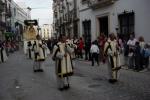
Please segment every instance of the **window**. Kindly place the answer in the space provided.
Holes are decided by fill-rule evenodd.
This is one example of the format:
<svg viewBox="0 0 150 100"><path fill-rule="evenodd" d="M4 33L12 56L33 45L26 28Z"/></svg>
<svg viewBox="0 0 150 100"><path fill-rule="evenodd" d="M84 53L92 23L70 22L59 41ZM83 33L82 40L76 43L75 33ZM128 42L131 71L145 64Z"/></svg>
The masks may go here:
<svg viewBox="0 0 150 100"><path fill-rule="evenodd" d="M124 34L124 35L132 33L134 33L134 12L130 12L132 13L124 13L120 15L119 16L120 32L120 34Z"/></svg>

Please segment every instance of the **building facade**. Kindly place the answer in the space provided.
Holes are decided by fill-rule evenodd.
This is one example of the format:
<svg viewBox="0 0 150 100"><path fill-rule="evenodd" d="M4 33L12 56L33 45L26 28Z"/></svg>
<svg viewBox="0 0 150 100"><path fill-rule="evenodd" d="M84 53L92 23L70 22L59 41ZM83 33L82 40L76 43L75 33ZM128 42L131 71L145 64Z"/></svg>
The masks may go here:
<svg viewBox="0 0 150 100"><path fill-rule="evenodd" d="M0 38L1 40L5 40L5 34L3 33L7 32L10 32L11 30L11 0L0 0Z"/></svg>
<svg viewBox="0 0 150 100"><path fill-rule="evenodd" d="M149 9L150 1L148 0L54 0L53 6L54 14L54 24L53 22L54 33L58 33L61 34L63 33L72 34L75 36L82 37L89 42L96 39L99 35L103 33L107 36L108 36L108 34L113 32L114 33L119 34L123 36L128 38L130 34L135 34L136 37L143 36L147 42L150 42L149 40L150 34L148 34L150 30L149 31L150 22L149 20L150 16Z"/></svg>
<svg viewBox="0 0 150 100"><path fill-rule="evenodd" d="M23 36L23 32L25 27L24 26L24 20L31 19L30 10L32 9L28 8L22 8L18 5L12 0L0 0L0 40L4 40L9 38L10 35L14 37L14 39L18 40L22 40Z"/></svg>
<svg viewBox="0 0 150 100"><path fill-rule="evenodd" d="M5 1L4 0L0 0L0 40L4 40L4 38L3 34L5 30L6 25L5 20L5 13L4 15L5 7Z"/></svg>
<svg viewBox="0 0 150 100"><path fill-rule="evenodd" d="M18 4L13 1L12 0L11 7L12 9L11 10L12 14L11 21L12 32L16 35L14 36L16 40L23 40L23 34L25 29L24 20L30 20L31 18L30 10L32 10L28 7L24 8L21 8Z"/></svg>
<svg viewBox="0 0 150 100"><path fill-rule="evenodd" d="M48 24L44 24L41 28L41 33L42 39L47 40L51 38L52 36L52 25Z"/></svg>
<svg viewBox="0 0 150 100"><path fill-rule="evenodd" d="M70 37L77 36L78 36L79 32L79 21L78 6L79 0L53 0L53 9L54 13L53 16L54 14L53 24L54 34L57 36L61 34L66 34L68 36L72 36Z"/></svg>
<svg viewBox="0 0 150 100"><path fill-rule="evenodd" d="M112 32L120 34L128 37L129 35L134 33L136 37L143 36L147 42L150 42L149 39L150 36L149 31L150 22L149 20L150 16L149 9L150 1L148 0L80 0L79 12L80 18L80 36L84 36L85 38L90 40L89 37L92 40L96 39L101 33L104 33L107 37L108 35L108 34Z"/></svg>

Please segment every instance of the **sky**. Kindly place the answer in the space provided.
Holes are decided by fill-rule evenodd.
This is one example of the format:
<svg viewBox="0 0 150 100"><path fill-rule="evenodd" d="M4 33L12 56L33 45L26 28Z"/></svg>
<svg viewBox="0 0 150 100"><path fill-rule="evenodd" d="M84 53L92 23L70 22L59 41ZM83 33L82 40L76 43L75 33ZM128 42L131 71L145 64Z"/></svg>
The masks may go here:
<svg viewBox="0 0 150 100"><path fill-rule="evenodd" d="M31 18L34 19L39 19L39 24L40 26L44 24L52 24L53 17L52 8L52 4L53 0L14 0L17 4L17 2L20 3L25 3L27 7L33 8L31 11Z"/></svg>

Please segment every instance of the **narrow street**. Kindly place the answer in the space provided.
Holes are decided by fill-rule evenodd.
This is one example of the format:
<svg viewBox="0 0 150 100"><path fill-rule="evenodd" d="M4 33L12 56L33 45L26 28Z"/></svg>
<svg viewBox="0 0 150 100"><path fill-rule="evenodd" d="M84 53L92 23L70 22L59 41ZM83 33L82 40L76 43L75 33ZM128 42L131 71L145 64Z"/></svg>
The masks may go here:
<svg viewBox="0 0 150 100"><path fill-rule="evenodd" d="M92 67L90 62L80 60L76 60L75 63L75 73L71 80L71 87L69 90L63 91L62 92L57 89L57 84L55 78L54 62L52 61L50 57L45 61L44 66L44 72L42 73L34 73L32 67L33 61L30 60L26 58L22 51L21 51L13 53L9 56L9 60L6 63L0 64L0 100L149 100L150 98L150 72L134 72L129 70L125 70L123 69L120 71L119 80L116 84L112 84L108 83L107 78L107 66L102 64L99 66Z"/></svg>

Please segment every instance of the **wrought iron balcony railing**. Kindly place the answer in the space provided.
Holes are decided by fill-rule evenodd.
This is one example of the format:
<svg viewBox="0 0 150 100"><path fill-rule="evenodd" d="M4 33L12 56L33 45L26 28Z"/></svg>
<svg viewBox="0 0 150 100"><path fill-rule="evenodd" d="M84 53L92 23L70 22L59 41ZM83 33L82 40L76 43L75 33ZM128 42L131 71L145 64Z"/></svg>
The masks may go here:
<svg viewBox="0 0 150 100"><path fill-rule="evenodd" d="M93 8L91 9L96 9L100 8L114 4L117 0L88 0L88 3L89 7Z"/></svg>

